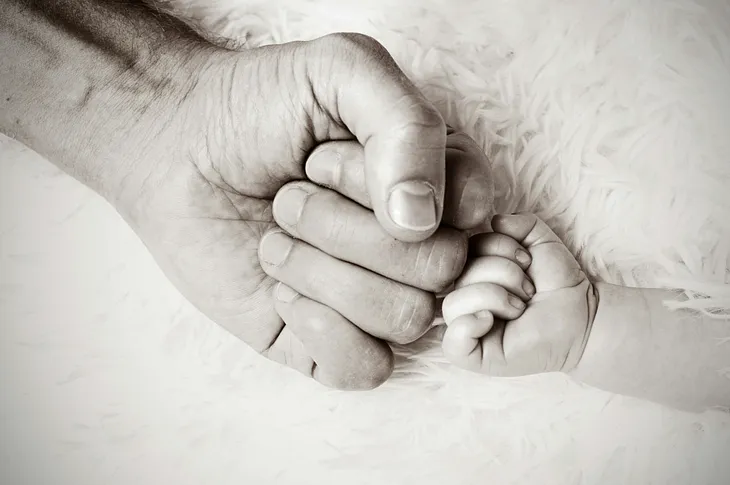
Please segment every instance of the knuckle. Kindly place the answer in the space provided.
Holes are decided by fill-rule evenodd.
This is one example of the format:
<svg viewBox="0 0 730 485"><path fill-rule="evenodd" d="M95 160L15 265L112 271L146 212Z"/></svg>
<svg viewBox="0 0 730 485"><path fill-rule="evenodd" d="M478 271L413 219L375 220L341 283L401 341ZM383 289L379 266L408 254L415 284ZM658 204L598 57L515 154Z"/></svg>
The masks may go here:
<svg viewBox="0 0 730 485"><path fill-rule="evenodd" d="M433 294L401 285L397 285L393 290L388 292L388 297L384 306L384 322L391 331L391 336L390 340L398 344L407 344L416 340L426 333L430 326L436 311L436 300Z"/></svg>
<svg viewBox="0 0 730 485"><path fill-rule="evenodd" d="M383 344L378 350L370 349L361 353L355 361L357 365L352 367L346 366L340 367L333 371L334 372L327 380L329 386L342 390L371 390L376 388L385 383L392 374L395 366L395 359L387 344Z"/></svg>
<svg viewBox="0 0 730 485"><path fill-rule="evenodd" d="M464 132L456 131L447 127L447 140L446 147L451 148L465 152L472 150L473 148L477 146L473 139Z"/></svg>
<svg viewBox="0 0 730 485"><path fill-rule="evenodd" d="M533 230L543 222L539 219L535 213L522 211L515 214L514 213L514 217L523 218L526 222L528 227L531 227Z"/></svg>
<svg viewBox="0 0 730 485"><path fill-rule="evenodd" d="M514 243L512 239L505 236L501 234L495 233L491 233L492 237L491 239L492 243L492 253L497 255L508 254L513 250Z"/></svg>
<svg viewBox="0 0 730 485"><path fill-rule="evenodd" d="M381 54L384 52L387 56L387 51L383 45L373 37L361 33L349 32L340 32L327 35L321 38L321 40L334 46L334 47L349 50L358 50L370 54Z"/></svg>
<svg viewBox="0 0 730 485"><path fill-rule="evenodd" d="M504 284L510 284L518 287L523 278L523 273L521 268L515 263L508 259L500 257L494 257L494 273L500 275L500 280L504 282Z"/></svg>
<svg viewBox="0 0 730 485"><path fill-rule="evenodd" d="M387 381L392 374L395 364L392 352L380 359L371 359L361 368L358 379L356 380L357 388L361 390L369 390L377 388Z"/></svg>
<svg viewBox="0 0 730 485"><path fill-rule="evenodd" d="M317 227L322 231L321 236L321 241L326 243L331 253L339 254L348 246L354 237L353 232L355 228L351 221L351 216L350 212L338 204L339 196L331 192L322 192L315 200L318 207L320 206L326 210L317 211L318 215L316 223Z"/></svg>
<svg viewBox="0 0 730 485"><path fill-rule="evenodd" d="M440 131L445 136L445 125L442 117L440 113L434 106L427 102L421 97L411 93L403 95L394 105L394 112L403 120L392 130L394 135L405 141L423 143L429 143L429 146L434 145L443 150L445 145L443 138L433 136L424 136L424 129L430 132ZM434 133L427 133L430 135Z"/></svg>
<svg viewBox="0 0 730 485"><path fill-rule="evenodd" d="M468 184L465 190L470 190L476 192L471 194L464 194L472 197L463 197L464 200L474 200L478 202L465 207L466 211L469 216L463 225L463 229L472 229L483 226L489 220L494 211L494 180L490 177L484 177L473 183L471 188Z"/></svg>
<svg viewBox="0 0 730 485"><path fill-rule="evenodd" d="M444 299L442 303L442 311L443 317L448 324L452 323L462 313L461 308L459 294L451 292Z"/></svg>
<svg viewBox="0 0 730 485"><path fill-rule="evenodd" d="M372 37L359 33L340 33L329 34L320 38L316 41L321 48L330 54L336 63L344 63L349 68L353 68L364 63L375 63L376 65L385 66L391 71L396 65L386 48L378 41Z"/></svg>
<svg viewBox="0 0 730 485"><path fill-rule="evenodd" d="M511 276L514 271L514 263L507 259L495 255L490 257L490 261L493 266L494 272L503 275Z"/></svg>
<svg viewBox="0 0 730 485"><path fill-rule="evenodd" d="M468 241L466 235L462 232L450 229L440 229L436 236L419 247L419 252L422 253L424 246L428 248L424 264L415 264L415 269L421 277L420 285L423 289L437 293L441 292L451 285L461 274L466 264L468 249Z"/></svg>

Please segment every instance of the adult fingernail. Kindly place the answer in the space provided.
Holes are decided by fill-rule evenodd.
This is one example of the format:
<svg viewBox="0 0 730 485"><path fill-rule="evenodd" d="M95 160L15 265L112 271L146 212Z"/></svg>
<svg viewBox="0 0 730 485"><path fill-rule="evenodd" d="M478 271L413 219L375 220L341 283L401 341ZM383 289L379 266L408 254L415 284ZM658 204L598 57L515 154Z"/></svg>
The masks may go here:
<svg viewBox="0 0 730 485"><path fill-rule="evenodd" d="M281 231L274 231L264 236L260 243L260 259L273 266L279 266L286 260L293 247L293 240Z"/></svg>
<svg viewBox="0 0 730 485"><path fill-rule="evenodd" d="M341 153L333 150L321 150L314 153L308 160L305 169L309 179L318 184L334 188L338 186L340 180L342 175Z"/></svg>
<svg viewBox="0 0 730 485"><path fill-rule="evenodd" d="M521 299L514 295L509 295L508 302L509 300L510 305L514 307L515 309L522 310L525 308L525 304Z"/></svg>
<svg viewBox="0 0 730 485"><path fill-rule="evenodd" d="M309 194L301 188L296 187L287 188L280 192L275 198L273 208L274 215L278 222L288 226L295 227L301 217L304 207L305 202Z"/></svg>
<svg viewBox="0 0 730 485"><path fill-rule="evenodd" d="M520 263L524 266L528 266L531 262L531 258L529 254L524 250L520 248L521 249L517 249L515 253L515 257L519 263Z"/></svg>
<svg viewBox="0 0 730 485"><path fill-rule="evenodd" d="M525 279L522 285L523 291L527 294L529 298L533 297L536 291L535 287L534 286L529 280Z"/></svg>
<svg viewBox="0 0 730 485"><path fill-rule="evenodd" d="M282 283L278 283L276 291L276 298L280 301L286 303L290 303L300 295L291 288L286 285Z"/></svg>
<svg viewBox="0 0 730 485"><path fill-rule="evenodd" d="M435 194L431 186L423 182L415 181L407 181L399 184L392 190L388 205L390 215L394 223L405 229L414 230L426 230L431 229L436 225L437 221Z"/></svg>

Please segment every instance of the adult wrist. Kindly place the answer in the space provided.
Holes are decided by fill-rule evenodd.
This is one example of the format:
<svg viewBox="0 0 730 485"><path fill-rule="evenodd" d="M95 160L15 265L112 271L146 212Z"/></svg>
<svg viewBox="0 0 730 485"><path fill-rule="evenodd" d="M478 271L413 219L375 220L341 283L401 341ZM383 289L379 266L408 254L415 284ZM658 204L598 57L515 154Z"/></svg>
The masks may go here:
<svg viewBox="0 0 730 485"><path fill-rule="evenodd" d="M196 54L210 46L182 27L178 29L163 25L167 20L156 19L139 3L80 0L10 0L0 5L0 45L4 45L0 73L0 131L22 142L106 198L114 199L123 181L142 164L151 162L142 155L145 147L175 114L168 108L182 102L194 81L195 62L201 62L204 57Z"/></svg>

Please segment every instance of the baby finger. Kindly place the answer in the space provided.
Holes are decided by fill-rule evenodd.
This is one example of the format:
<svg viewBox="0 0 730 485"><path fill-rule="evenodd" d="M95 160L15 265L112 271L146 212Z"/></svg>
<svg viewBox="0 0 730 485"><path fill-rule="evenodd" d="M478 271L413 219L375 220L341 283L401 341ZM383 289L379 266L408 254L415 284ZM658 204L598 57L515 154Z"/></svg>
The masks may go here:
<svg viewBox="0 0 730 485"><path fill-rule="evenodd" d="M523 298L526 302L534 296L536 290L531 280L518 264L508 259L497 256L486 256L470 260L467 264L462 274L455 283L455 287L458 288L478 282L489 282L502 286L508 291Z"/></svg>
<svg viewBox="0 0 730 485"><path fill-rule="evenodd" d="M491 313L485 312L484 316L479 318L473 315L465 315L456 319L447 327L442 340L442 349L446 358L456 366L469 370L478 371L482 365L482 349L481 340L490 330L495 322Z"/></svg>
<svg viewBox="0 0 730 485"><path fill-rule="evenodd" d="M442 309L443 317L447 324L451 324L456 319L464 315L473 315L484 310L493 313L496 317L512 321L522 315L526 305L520 298L510 293L503 287L492 283L476 283L458 289L447 295L444 299Z"/></svg>
<svg viewBox="0 0 730 485"><path fill-rule="evenodd" d="M490 232L476 235L469 240L469 257L490 256L497 256L511 260L520 266L524 272L529 267L532 260L528 251L516 240L508 235L494 232Z"/></svg>

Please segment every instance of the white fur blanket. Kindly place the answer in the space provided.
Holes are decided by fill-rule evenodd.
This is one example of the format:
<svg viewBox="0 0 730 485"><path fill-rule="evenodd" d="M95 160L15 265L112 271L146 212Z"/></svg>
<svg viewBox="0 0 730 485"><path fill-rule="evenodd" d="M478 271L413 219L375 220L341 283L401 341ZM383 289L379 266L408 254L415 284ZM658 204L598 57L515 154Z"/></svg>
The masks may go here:
<svg viewBox="0 0 730 485"><path fill-rule="evenodd" d="M730 484L730 416L721 412L692 415L582 387L558 375L496 381L444 366L437 347L427 343L402 352L395 380L368 394L332 392L262 359L196 312L168 283L136 237L106 203L18 143L0 137L0 483L77 485L236 484ZM498 172L499 210L536 209L570 245L595 278L635 285L678 285L701 297L690 302L722 317L730 307L730 3L725 0L506 1L502 0L277 0L186 0L203 26L255 45L309 38L345 29L373 35L389 48L398 62L441 108L448 121L475 137L490 155Z"/></svg>

